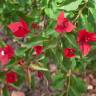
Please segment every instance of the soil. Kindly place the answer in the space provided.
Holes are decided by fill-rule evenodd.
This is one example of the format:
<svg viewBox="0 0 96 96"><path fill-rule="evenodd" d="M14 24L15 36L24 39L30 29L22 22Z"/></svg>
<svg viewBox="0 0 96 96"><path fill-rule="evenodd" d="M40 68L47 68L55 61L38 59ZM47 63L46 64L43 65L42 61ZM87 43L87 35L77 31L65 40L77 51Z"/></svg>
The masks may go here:
<svg viewBox="0 0 96 96"><path fill-rule="evenodd" d="M85 76L84 75L83 79L86 83L87 89L86 95L85 93L83 96L96 96L96 74L91 72L87 72Z"/></svg>
<svg viewBox="0 0 96 96"><path fill-rule="evenodd" d="M82 77L81 78L85 81L87 88L86 94L85 92L82 96L96 96L96 74L92 72L90 72L89 71ZM53 96L54 92L50 87L50 86L47 85L46 82L38 79L36 80L37 84L35 85L38 85L32 93L32 91L28 92L30 93L25 96ZM50 84L49 83L49 85L50 85Z"/></svg>

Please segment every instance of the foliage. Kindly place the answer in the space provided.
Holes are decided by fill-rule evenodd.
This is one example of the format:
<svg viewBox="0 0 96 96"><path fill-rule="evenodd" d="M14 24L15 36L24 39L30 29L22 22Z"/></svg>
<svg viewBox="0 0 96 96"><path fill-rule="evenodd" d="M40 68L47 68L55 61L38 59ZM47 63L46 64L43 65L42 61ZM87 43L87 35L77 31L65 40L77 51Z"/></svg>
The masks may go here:
<svg viewBox="0 0 96 96"><path fill-rule="evenodd" d="M79 78L76 74L82 74L86 71L87 67L91 66L91 68L94 64L94 69L96 67L95 62L95 57L96 46L95 42L90 43L93 45L91 50L87 56L83 56L77 43L77 39L78 31L82 29L86 29L89 32L95 32L96 30L96 26L95 28L96 22L96 5L96 1L94 0L0 0L0 34L0 47L3 47L9 44L14 48L15 52L14 56L7 65L3 67L1 63L0 76L1 76L0 81L4 84L4 88L1 88L3 91L4 96L9 96L9 92L7 86L9 85L13 87L17 90L21 90L21 85L22 87L25 82L25 85L34 90L36 82L35 84L36 74L39 72L43 73L44 77L43 79L47 82L51 81L50 85L55 92L52 96L81 96L82 93L86 92L86 85L83 80ZM23 38L19 38L13 35L13 33L9 30L8 25L13 22L19 21L20 17L24 19L27 23L30 30L30 32L27 36ZM58 15L62 12L63 10L64 12L65 17L69 20L74 24L75 28L72 32L68 33L60 34L54 30L56 25ZM16 83L8 84L6 83L5 76L7 71L15 71L18 75L18 79ZM63 49L68 48L75 48L76 50L76 57L74 58L65 58ZM38 46L37 45L43 46L43 53L37 56L35 52L34 51L34 46ZM56 70L53 72L51 72L50 64L55 64ZM34 22L39 25L40 28L36 27L36 29L32 27L32 23L34 23ZM39 74L40 80L43 74ZM3 76L1 75L4 74Z"/></svg>

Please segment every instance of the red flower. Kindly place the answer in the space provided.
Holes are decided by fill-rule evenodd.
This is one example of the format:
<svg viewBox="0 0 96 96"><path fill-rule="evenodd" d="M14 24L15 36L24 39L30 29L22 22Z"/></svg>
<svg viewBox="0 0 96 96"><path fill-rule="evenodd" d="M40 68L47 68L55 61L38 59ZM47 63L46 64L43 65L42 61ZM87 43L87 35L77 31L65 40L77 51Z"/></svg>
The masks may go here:
<svg viewBox="0 0 96 96"><path fill-rule="evenodd" d="M60 33L67 32L71 32L75 27L68 19L64 17L64 12L61 12L57 19L57 24L55 28L56 33L57 32L62 32Z"/></svg>
<svg viewBox="0 0 96 96"><path fill-rule="evenodd" d="M6 82L8 83L12 83L16 82L18 77L16 73L17 72L9 71L11 72L7 72L6 75Z"/></svg>
<svg viewBox="0 0 96 96"><path fill-rule="evenodd" d="M20 21L9 24L8 27L13 33L16 37L25 37L30 31L27 24L26 23L22 18Z"/></svg>
<svg viewBox="0 0 96 96"><path fill-rule="evenodd" d="M43 79L44 76L42 72L38 71L36 75L37 75L38 78Z"/></svg>
<svg viewBox="0 0 96 96"><path fill-rule="evenodd" d="M0 49L0 60L2 64L2 65L6 65L9 61L14 55L14 51L12 47L9 45L5 46L7 47L1 48Z"/></svg>
<svg viewBox="0 0 96 96"><path fill-rule="evenodd" d="M37 45L39 46L34 46L34 50L35 50L37 56L38 56L42 53L43 49L43 46L41 46Z"/></svg>
<svg viewBox="0 0 96 96"><path fill-rule="evenodd" d="M36 30L36 29L40 29L40 27L37 23L33 22L32 24L32 28Z"/></svg>
<svg viewBox="0 0 96 96"><path fill-rule="evenodd" d="M96 42L96 33L92 33L88 32L84 29L82 30L80 30L78 34L77 41L81 51L84 56L86 56L89 52L91 49L91 45L88 43L92 42Z"/></svg>
<svg viewBox="0 0 96 96"><path fill-rule="evenodd" d="M67 58L73 58L77 55L74 54L75 50L74 48L65 48L64 51L64 56Z"/></svg>
<svg viewBox="0 0 96 96"><path fill-rule="evenodd" d="M20 59L18 62L19 65L24 65L25 63L24 59Z"/></svg>

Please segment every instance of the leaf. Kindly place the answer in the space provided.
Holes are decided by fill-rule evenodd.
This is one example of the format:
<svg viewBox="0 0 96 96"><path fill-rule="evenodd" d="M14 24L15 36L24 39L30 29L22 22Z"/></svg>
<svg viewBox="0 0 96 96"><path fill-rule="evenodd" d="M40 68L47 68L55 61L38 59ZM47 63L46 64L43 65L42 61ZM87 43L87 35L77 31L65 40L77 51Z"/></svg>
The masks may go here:
<svg viewBox="0 0 96 96"><path fill-rule="evenodd" d="M63 59L62 51L57 49L57 48L54 49L52 48L48 50L48 52L49 50L48 55L53 62L54 60L54 62L58 67L59 68L63 71L66 71L66 68L64 67L62 63Z"/></svg>
<svg viewBox="0 0 96 96"><path fill-rule="evenodd" d="M61 3L65 0L55 0L55 2L60 3Z"/></svg>
<svg viewBox="0 0 96 96"><path fill-rule="evenodd" d="M65 4L69 4L78 0L64 0L64 4L67 5Z"/></svg>
<svg viewBox="0 0 96 96"><path fill-rule="evenodd" d="M24 70L21 70L23 69L19 66L14 65L12 68L12 71L13 69L16 73L20 75L20 77L24 77L25 73L24 75Z"/></svg>
<svg viewBox="0 0 96 96"><path fill-rule="evenodd" d="M68 4L58 8L61 9L68 11L72 11L77 9L80 4L81 4L82 0L77 0L73 2Z"/></svg>
<svg viewBox="0 0 96 96"><path fill-rule="evenodd" d="M70 89L69 96L82 96L72 87L70 87Z"/></svg>
<svg viewBox="0 0 96 96"><path fill-rule="evenodd" d="M94 1L95 4L96 2L96 0L92 0Z"/></svg>
<svg viewBox="0 0 96 96"><path fill-rule="evenodd" d="M93 31L93 27L90 22L89 23L87 18L89 17L86 15L81 15L82 23L83 27L84 27L89 31Z"/></svg>
<svg viewBox="0 0 96 96"><path fill-rule="evenodd" d="M73 76L74 77L71 77L70 83L71 83L69 92L69 96L81 96L82 93L86 92L86 87L84 81L77 77ZM78 82L79 82L79 83L78 84Z"/></svg>
<svg viewBox="0 0 96 96"><path fill-rule="evenodd" d="M0 46L5 46L6 45L5 42L0 40ZM1 39L1 35L0 37Z"/></svg>
<svg viewBox="0 0 96 96"><path fill-rule="evenodd" d="M69 35L66 34L64 35L67 40L69 44L68 46L67 44L67 47L71 45L72 46L76 48L77 49L78 49L77 46L76 40L75 36L71 34Z"/></svg>
<svg viewBox="0 0 96 96"><path fill-rule="evenodd" d="M60 89L64 87L64 75L61 73L60 73L56 74L56 75L52 77L52 87L56 89Z"/></svg>
<svg viewBox="0 0 96 96"><path fill-rule="evenodd" d="M18 48L15 53L16 56L20 56L20 57L25 55L26 48Z"/></svg>
<svg viewBox="0 0 96 96"><path fill-rule="evenodd" d="M96 31L96 26L95 28L96 22L96 5L95 8L93 8L89 7L89 11L90 9L89 14L89 18L88 19L90 23L91 23L93 28L94 28L94 31Z"/></svg>
<svg viewBox="0 0 96 96"><path fill-rule="evenodd" d="M48 17L51 18L55 19L55 21L57 17L55 13L54 13L52 8L45 8L45 12Z"/></svg>
<svg viewBox="0 0 96 96"><path fill-rule="evenodd" d="M52 36L57 38L58 35L59 34L52 29L48 29L45 35Z"/></svg>
<svg viewBox="0 0 96 96"><path fill-rule="evenodd" d="M24 46L26 46L28 48L32 48L34 46L38 45L42 45L44 43L42 42L47 42L47 38L39 37L33 37L32 36L31 41L25 43Z"/></svg>
<svg viewBox="0 0 96 96"><path fill-rule="evenodd" d="M34 42L29 42L24 45L27 46L29 48L33 47L32 46L40 45L44 42L42 41L38 41Z"/></svg>
<svg viewBox="0 0 96 96"><path fill-rule="evenodd" d="M76 66L76 62L75 58L71 58L72 66L71 64L71 69L74 70Z"/></svg>
<svg viewBox="0 0 96 96"><path fill-rule="evenodd" d="M13 68L15 60L16 59L14 59L10 60L10 61L6 66L6 68L10 69Z"/></svg>
<svg viewBox="0 0 96 96"><path fill-rule="evenodd" d="M30 67L31 68L35 70L43 71L47 71L49 70L36 64L31 64Z"/></svg>
<svg viewBox="0 0 96 96"><path fill-rule="evenodd" d="M10 96L9 92L7 88L4 88L3 91L3 96Z"/></svg>

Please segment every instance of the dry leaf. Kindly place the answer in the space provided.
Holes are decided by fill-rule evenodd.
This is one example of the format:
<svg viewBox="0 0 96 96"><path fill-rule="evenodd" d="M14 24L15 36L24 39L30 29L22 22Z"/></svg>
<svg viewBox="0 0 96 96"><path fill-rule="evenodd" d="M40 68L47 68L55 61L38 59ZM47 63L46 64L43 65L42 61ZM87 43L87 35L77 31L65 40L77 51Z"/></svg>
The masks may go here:
<svg viewBox="0 0 96 96"><path fill-rule="evenodd" d="M17 92L13 91L11 95L12 96L25 96L25 94L24 93L20 91L15 91Z"/></svg>

